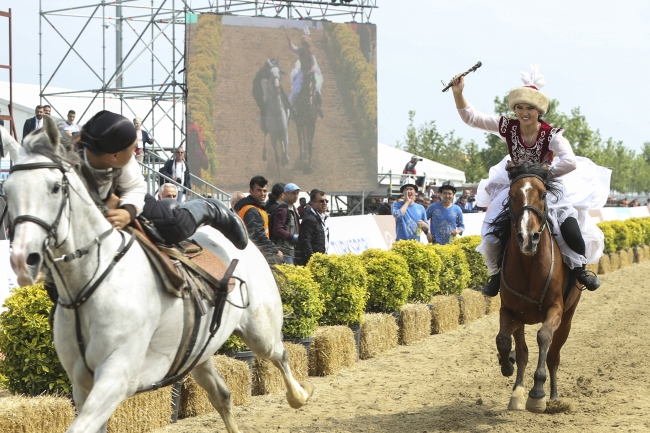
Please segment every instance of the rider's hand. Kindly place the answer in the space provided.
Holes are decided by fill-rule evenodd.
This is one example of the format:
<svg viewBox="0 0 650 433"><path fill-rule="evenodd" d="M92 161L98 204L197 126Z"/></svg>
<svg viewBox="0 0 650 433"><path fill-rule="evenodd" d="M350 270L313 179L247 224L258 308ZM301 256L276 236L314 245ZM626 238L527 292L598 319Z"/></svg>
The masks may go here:
<svg viewBox="0 0 650 433"><path fill-rule="evenodd" d="M119 230L123 228L130 223L131 219L129 212L123 209L112 209L107 211L105 215L108 222L115 228Z"/></svg>
<svg viewBox="0 0 650 433"><path fill-rule="evenodd" d="M454 95L462 95L464 88L464 77L460 77L460 78L452 80L452 91Z"/></svg>
<svg viewBox="0 0 650 433"><path fill-rule="evenodd" d="M278 251L277 255L279 262L282 262L284 258L284 256L282 252L283 251Z"/></svg>
<svg viewBox="0 0 650 433"><path fill-rule="evenodd" d="M112 209L117 209L119 205L119 197L114 194L111 194L105 201L104 203L107 208Z"/></svg>

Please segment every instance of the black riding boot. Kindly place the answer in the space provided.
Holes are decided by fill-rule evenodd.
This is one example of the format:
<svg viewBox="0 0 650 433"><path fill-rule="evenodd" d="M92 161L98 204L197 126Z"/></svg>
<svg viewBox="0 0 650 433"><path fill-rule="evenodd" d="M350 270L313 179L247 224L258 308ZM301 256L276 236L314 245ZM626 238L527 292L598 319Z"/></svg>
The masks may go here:
<svg viewBox="0 0 650 433"><path fill-rule="evenodd" d="M209 225L223 233L225 237L233 243L238 249L242 250L248 245L248 235L242 220L235 214L228 209L224 204L217 200L211 199L196 199L185 203L180 207L188 210L194 219L198 228L204 225Z"/></svg>
<svg viewBox="0 0 650 433"><path fill-rule="evenodd" d="M491 276L489 282L482 288L482 293L487 296L492 297L496 296L499 292L500 286L500 278L501 274L499 270L499 272Z"/></svg>
<svg viewBox="0 0 650 433"><path fill-rule="evenodd" d="M560 230L565 242L572 250L585 257L586 251L586 247L577 221L574 217L569 217L560 225ZM586 270L584 265L573 270L578 281L585 286L588 290L593 291L599 287L601 283L597 276L592 272Z"/></svg>

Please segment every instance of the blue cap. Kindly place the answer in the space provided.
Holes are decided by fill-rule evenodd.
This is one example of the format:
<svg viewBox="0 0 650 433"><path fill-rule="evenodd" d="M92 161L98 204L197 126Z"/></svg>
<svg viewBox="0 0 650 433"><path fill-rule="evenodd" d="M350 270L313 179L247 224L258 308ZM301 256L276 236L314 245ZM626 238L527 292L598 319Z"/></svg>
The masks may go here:
<svg viewBox="0 0 650 433"><path fill-rule="evenodd" d="M285 193L288 193L296 191L301 189L295 184L293 183L289 183L285 185L284 190Z"/></svg>

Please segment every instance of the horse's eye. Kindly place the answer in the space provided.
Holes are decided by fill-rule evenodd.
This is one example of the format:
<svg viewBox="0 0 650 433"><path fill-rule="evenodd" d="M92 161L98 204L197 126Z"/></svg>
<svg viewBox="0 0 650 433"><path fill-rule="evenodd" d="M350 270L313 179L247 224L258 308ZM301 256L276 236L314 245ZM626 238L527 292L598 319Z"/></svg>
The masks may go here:
<svg viewBox="0 0 650 433"><path fill-rule="evenodd" d="M542 199L546 199L547 195L547 194L545 191L542 195Z"/></svg>
<svg viewBox="0 0 650 433"><path fill-rule="evenodd" d="M52 192L53 194L57 194L60 190L61 189L61 185L60 183L56 183L53 188Z"/></svg>

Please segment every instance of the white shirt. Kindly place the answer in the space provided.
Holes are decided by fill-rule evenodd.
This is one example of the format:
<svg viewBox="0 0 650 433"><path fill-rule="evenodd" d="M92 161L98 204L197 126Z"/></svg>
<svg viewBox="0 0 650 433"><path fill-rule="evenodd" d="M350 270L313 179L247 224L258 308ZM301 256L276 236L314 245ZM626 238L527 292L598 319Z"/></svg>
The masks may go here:
<svg viewBox="0 0 650 433"><path fill-rule="evenodd" d="M35 117L36 121L37 121L36 124L35 130L40 129L42 128L43 118L39 119Z"/></svg>
<svg viewBox="0 0 650 433"><path fill-rule="evenodd" d="M549 149L555 153L559 160L555 165L551 166L550 170L553 176L558 177L568 173L576 169L577 163L575 154L570 144L567 139L563 137L562 132L557 132L549 142ZM458 110L461 119L469 126L486 131L495 135L504 141L507 141L499 133L499 116L487 115L476 110L472 104L468 103L466 107Z"/></svg>
<svg viewBox="0 0 650 433"><path fill-rule="evenodd" d="M78 133L80 130L78 124L74 123L70 124L66 122L61 122L59 125L59 129L63 136L65 131L69 132L72 134Z"/></svg>
<svg viewBox="0 0 650 433"><path fill-rule="evenodd" d="M172 165L172 178L179 178L178 184L179 183L184 186L184 179L185 169L186 167L184 162L183 161L179 162L175 160L174 161Z"/></svg>
<svg viewBox="0 0 650 433"><path fill-rule="evenodd" d="M119 205L120 207L126 204L133 205L136 210L136 216L142 212L144 204L144 199L147 192L147 185L139 169L139 165L133 156L132 156L127 165L123 167L120 176L117 178L116 187L120 192L120 196ZM98 190L99 196L105 199L111 190L112 182L108 182L103 184L99 185ZM112 171L110 168L104 171Z"/></svg>

